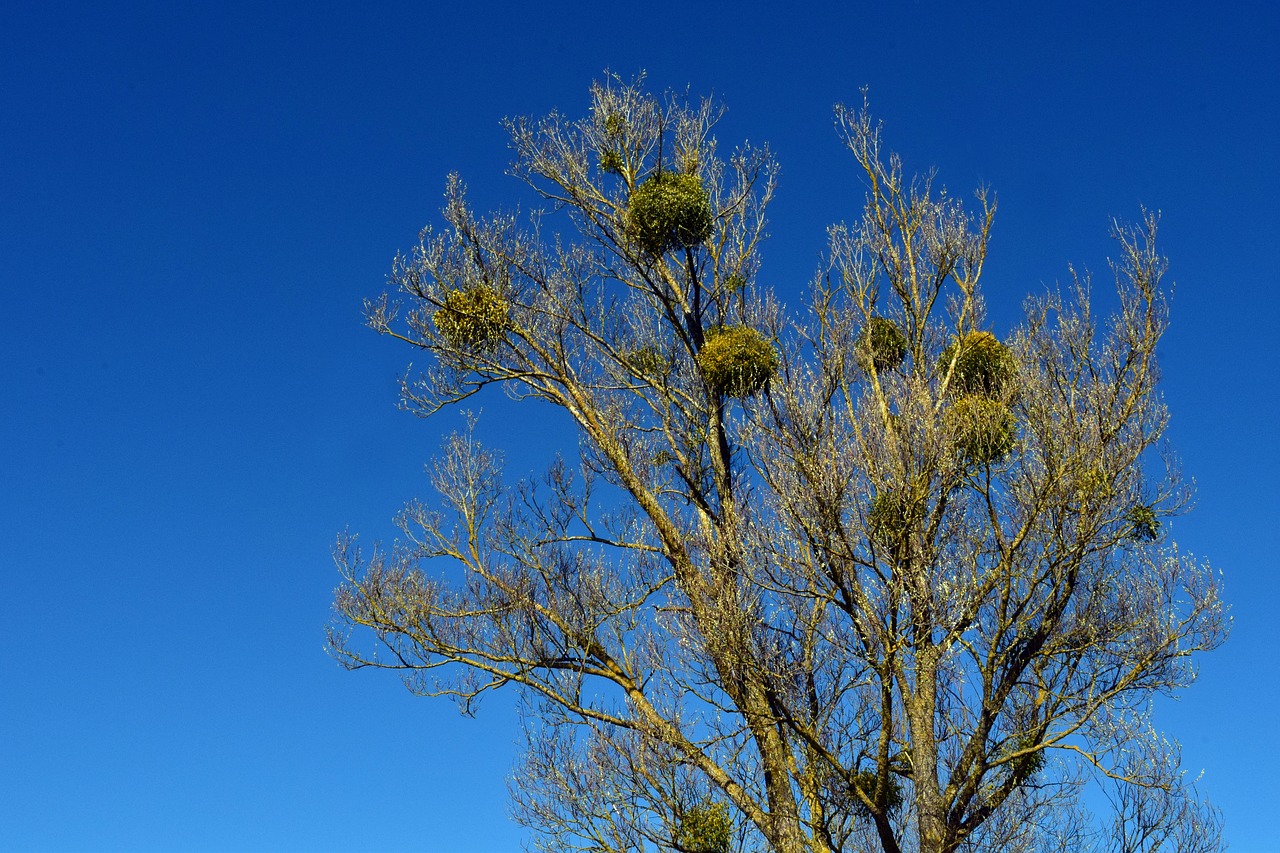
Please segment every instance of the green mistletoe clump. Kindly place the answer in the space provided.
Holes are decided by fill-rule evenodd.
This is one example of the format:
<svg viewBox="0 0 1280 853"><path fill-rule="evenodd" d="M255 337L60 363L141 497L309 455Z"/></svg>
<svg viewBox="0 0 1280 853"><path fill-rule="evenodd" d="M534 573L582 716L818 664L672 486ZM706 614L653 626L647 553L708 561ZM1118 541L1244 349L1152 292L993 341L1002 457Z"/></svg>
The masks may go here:
<svg viewBox="0 0 1280 853"><path fill-rule="evenodd" d="M943 352L939 360L938 369L939 375L944 376L951 372L950 388L960 394L978 394L993 398L1003 397L1011 388L1016 375L1016 363L1010 350L992 334L988 332L973 331L954 341Z"/></svg>
<svg viewBox="0 0 1280 853"><path fill-rule="evenodd" d="M654 379L663 377L670 371L671 366L665 354L660 351L656 346L648 345L629 350L624 356L625 364L634 375L645 378Z"/></svg>
<svg viewBox="0 0 1280 853"><path fill-rule="evenodd" d="M745 326L729 326L709 331L697 356L697 363L707 384L717 393L732 397L745 397L760 391L777 371L779 363L775 349L760 332Z"/></svg>
<svg viewBox="0 0 1280 853"><path fill-rule="evenodd" d="M879 801L879 777L876 772L868 770L857 773L854 777L854 782L857 788L862 790L873 802ZM884 795L885 811L891 813L897 811L903 803L903 793L901 787L891 774ZM871 818L871 809L854 793L853 809L856 813L865 818Z"/></svg>
<svg viewBox="0 0 1280 853"><path fill-rule="evenodd" d="M877 539L888 544L898 542L917 523L924 518L924 508L910 498L911 496L895 489L888 489L878 493L871 501L867 521L868 530Z"/></svg>
<svg viewBox="0 0 1280 853"><path fill-rule="evenodd" d="M893 321L883 317L872 317L863 329L855 344L855 358L858 365L869 374L873 366L877 373L898 368L903 363L908 351L908 342L906 336Z"/></svg>
<svg viewBox="0 0 1280 853"><path fill-rule="evenodd" d="M989 463L998 461L1012 450L1016 437L1016 420L1010 408L1002 402L977 394L969 394L959 399L947 413L948 423L956 439L957 445L964 457L972 462Z"/></svg>
<svg viewBox="0 0 1280 853"><path fill-rule="evenodd" d="M634 237L641 247L653 255L660 255L671 249L695 247L711 235L713 219L709 196L696 175L673 172L658 172L639 185L631 194L628 211L629 227Z"/></svg>
<svg viewBox="0 0 1280 853"><path fill-rule="evenodd" d="M937 368L940 376L950 376L948 389L958 397L946 414L947 423L964 458L969 462L983 464L999 461L1014 448L1017 430L1016 419L1007 401L1012 395L1017 372L1016 362L1010 350L991 333L973 331L952 342L941 354Z"/></svg>
<svg viewBox="0 0 1280 853"><path fill-rule="evenodd" d="M674 843L675 848L683 853L729 853L732 839L732 825L728 809L724 802L709 803L686 810L680 817Z"/></svg>
<svg viewBox="0 0 1280 853"><path fill-rule="evenodd" d="M1130 526L1129 537L1136 541L1154 541L1159 537L1160 521L1151 507L1144 505L1137 505L1130 509L1126 514L1125 518Z"/></svg>
<svg viewBox="0 0 1280 853"><path fill-rule="evenodd" d="M493 289L485 285L478 285L467 289L451 289L446 292L441 306L432 316L435 327L446 343L455 349L474 352L490 349L502 340L509 325L509 304Z"/></svg>

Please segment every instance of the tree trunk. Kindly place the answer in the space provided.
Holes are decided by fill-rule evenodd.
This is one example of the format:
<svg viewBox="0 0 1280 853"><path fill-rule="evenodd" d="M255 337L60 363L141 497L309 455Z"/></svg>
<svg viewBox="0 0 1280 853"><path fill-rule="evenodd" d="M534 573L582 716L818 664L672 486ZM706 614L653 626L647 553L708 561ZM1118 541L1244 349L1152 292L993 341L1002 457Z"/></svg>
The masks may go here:
<svg viewBox="0 0 1280 853"><path fill-rule="evenodd" d="M915 690L906 697L908 723L911 730L911 746L920 853L944 853L947 849L947 831L945 811L937 773L938 757L935 732L937 649L930 647L918 652Z"/></svg>

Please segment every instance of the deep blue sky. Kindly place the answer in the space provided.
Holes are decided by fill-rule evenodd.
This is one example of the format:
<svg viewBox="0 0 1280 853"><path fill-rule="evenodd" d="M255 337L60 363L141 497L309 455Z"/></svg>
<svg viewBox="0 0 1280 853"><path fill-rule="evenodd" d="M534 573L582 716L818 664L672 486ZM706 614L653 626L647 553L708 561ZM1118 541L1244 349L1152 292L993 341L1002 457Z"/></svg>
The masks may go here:
<svg viewBox="0 0 1280 853"><path fill-rule="evenodd" d="M501 696L470 721L447 703L413 698L389 675L343 672L324 654L322 633L336 576L326 554L336 532L348 526L378 539L403 501L427 493L422 467L457 416L422 422L395 410L395 377L413 355L361 328L360 299L379 293L392 256L436 217L446 172L460 170L481 209L528 199L510 177L501 116L585 110L587 84L607 66L625 75L647 68L652 87L713 91L730 105L719 139L771 141L784 167L764 273L792 303L816 266L826 223L857 216L862 192L831 128L831 106L867 85L891 146L962 194L985 180L1001 202L986 283L997 321L1013 317L1021 295L1063 277L1070 261L1106 276L1108 217L1136 218L1141 204L1164 210L1164 245L1175 281L1174 325L1162 348L1174 446L1199 484L1198 509L1173 528L1179 543L1223 568L1236 626L1228 646L1203 660L1202 681L1159 715L1226 816L1233 850L1275 850L1276 560L1277 403L1276 338L1280 107L1280 16L1270 4L1074 4L834 3L804 14L749 0L726 4L418 3L367 10L350 3L8 4L0 15L0 381L6 400L0 412L0 791L0 850L513 850L524 835L505 818L505 780L515 759L516 716ZM493 442L517 441L496 398L482 427Z"/></svg>

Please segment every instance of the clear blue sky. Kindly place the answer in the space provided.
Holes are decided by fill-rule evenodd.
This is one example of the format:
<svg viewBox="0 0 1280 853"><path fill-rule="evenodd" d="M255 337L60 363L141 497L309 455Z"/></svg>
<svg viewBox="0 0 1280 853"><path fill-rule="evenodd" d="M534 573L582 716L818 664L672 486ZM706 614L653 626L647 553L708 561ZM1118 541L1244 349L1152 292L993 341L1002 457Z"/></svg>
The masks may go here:
<svg viewBox="0 0 1280 853"><path fill-rule="evenodd" d="M831 127L831 106L867 84L892 146L963 194L985 180L1001 202L986 279L997 320L1012 317L1022 294L1063 277L1070 261L1104 274L1109 216L1136 217L1141 204L1161 209L1175 292L1173 328L1162 348L1174 446L1199 484L1199 508L1173 528L1179 543L1223 568L1236 626L1228 646L1204 659L1201 681L1181 702L1161 705L1159 723L1184 742L1186 762L1224 812L1234 851L1280 849L1274 824L1277 703L1275 489L1280 473L1276 321L1280 222L1280 15L1271 4L1062 4L834 3L804 14L749 0L726 4L412 3L369 10L353 3L8 3L0 17L0 374L5 401L0 412L0 850L514 850L524 835L504 817L517 720L501 696L468 721L447 703L413 698L386 674L342 672L324 653L322 637L335 578L327 548L343 527L384 538L401 503L427 491L422 467L457 416L422 422L395 410L395 378L412 354L361 328L360 299L379 293L392 256L437 216L445 174L459 169L481 208L528 199L510 177L501 116L585 109L587 84L607 66L626 75L647 68L652 85L718 93L730 107L719 138L772 142L784 167L763 276L793 302L816 266L826 223L857 216L862 194ZM516 442L505 407L485 402L489 440Z"/></svg>

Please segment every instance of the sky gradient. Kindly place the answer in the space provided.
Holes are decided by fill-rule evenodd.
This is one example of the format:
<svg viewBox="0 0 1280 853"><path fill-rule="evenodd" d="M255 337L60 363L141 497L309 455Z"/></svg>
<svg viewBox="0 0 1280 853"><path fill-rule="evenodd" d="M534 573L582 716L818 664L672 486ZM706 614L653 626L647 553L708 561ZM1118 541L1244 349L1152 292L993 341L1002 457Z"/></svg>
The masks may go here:
<svg viewBox="0 0 1280 853"><path fill-rule="evenodd" d="M1276 337L1280 106L1280 13L1270 4L1237 4L1209 13L1202 4L819 4L803 14L748 0L731 4L419 4L254 3L8 4L0 17L0 388L0 505L5 545L0 551L0 850L516 850L525 834L505 817L518 722L509 697L497 696L470 720L446 702L413 698L388 674L343 672L325 653L322 638L337 577L327 553L339 530L390 539L394 512L428 488L422 469L459 416L422 421L396 410L396 379L414 354L361 327L361 300L379 294L392 258L438 215L446 173L460 171L478 209L532 203L508 167L501 117L586 110L588 84L607 67L627 77L645 68L652 88L717 94L730 109L717 134L722 144L769 141L783 166L761 277L794 306L819 263L827 224L858 217L863 190L831 126L831 107L867 86L889 146L962 196L986 182L1000 201L985 280L994 323L1013 323L1023 295L1067 277L1069 264L1093 270L1104 290L1110 218L1136 219L1143 205L1163 211L1163 245L1177 289L1162 357L1173 447L1198 485L1197 509L1172 527L1179 544L1222 568L1236 626L1226 647L1202 659L1201 681L1178 702L1161 703L1156 722L1183 742L1185 764L1224 813L1233 851L1274 850L1277 681L1274 488L1279 475ZM483 402L482 435L512 448L512 474L531 471L561 439L547 413L514 411L496 395Z"/></svg>

